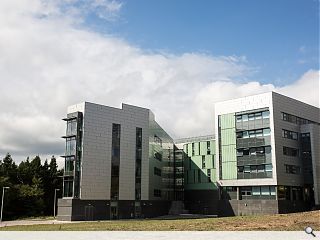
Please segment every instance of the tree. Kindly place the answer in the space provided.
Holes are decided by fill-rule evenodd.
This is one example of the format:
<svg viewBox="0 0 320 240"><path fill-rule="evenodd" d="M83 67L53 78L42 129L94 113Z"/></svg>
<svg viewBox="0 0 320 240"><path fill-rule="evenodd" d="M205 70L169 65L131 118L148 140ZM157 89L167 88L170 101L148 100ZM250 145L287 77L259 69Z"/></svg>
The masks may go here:
<svg viewBox="0 0 320 240"><path fill-rule="evenodd" d="M3 160L0 160L0 189L4 186L9 186L11 189L6 191L5 198L4 219L13 219L24 216L52 215L53 211L53 195L56 188L62 189L62 177L63 172L59 170L54 156L50 159L50 163L46 160L42 166L40 156L35 156L30 162L29 157L24 161L23 161L17 166L9 153L8 153ZM2 193L1 191L0 198Z"/></svg>
<svg viewBox="0 0 320 240"><path fill-rule="evenodd" d="M44 199L46 207L45 212L48 216L53 214L53 201L55 189L60 189L62 192L62 178L63 172L58 170L58 167L55 156L52 156L49 164L47 169L45 161L43 168L43 173L46 173L46 176L43 176L44 190L45 194L44 195Z"/></svg>
<svg viewBox="0 0 320 240"><path fill-rule="evenodd" d="M19 200L19 202L22 204L23 208L21 212L19 213L25 216L34 216L43 215L45 207L45 205L43 199L44 192L42 188L42 183L41 179L34 176L32 179L32 184L30 185L24 184L20 184L16 186L18 188L19 196L18 194Z"/></svg>
<svg viewBox="0 0 320 240"><path fill-rule="evenodd" d="M8 152L5 157L0 163L0 169L1 173L0 176L4 176L8 177L10 182L15 183L17 182L16 173L17 175L17 167L12 158L10 154Z"/></svg>

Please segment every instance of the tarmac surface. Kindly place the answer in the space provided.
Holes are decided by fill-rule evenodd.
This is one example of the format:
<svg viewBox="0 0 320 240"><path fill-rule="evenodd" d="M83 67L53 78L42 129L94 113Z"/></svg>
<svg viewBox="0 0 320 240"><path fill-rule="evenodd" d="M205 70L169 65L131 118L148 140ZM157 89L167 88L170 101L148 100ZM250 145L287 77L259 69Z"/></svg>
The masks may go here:
<svg viewBox="0 0 320 240"><path fill-rule="evenodd" d="M49 220L35 219L37 220L19 220L7 221L3 221L0 223L0 227L12 226L23 225L30 225L47 224L60 224L73 223L77 223L75 222L67 221Z"/></svg>

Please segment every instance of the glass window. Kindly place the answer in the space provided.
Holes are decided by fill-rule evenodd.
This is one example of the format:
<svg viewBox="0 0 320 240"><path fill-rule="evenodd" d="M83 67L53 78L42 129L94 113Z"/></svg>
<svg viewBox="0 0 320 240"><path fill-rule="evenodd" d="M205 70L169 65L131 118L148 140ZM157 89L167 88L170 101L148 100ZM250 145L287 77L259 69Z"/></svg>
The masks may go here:
<svg viewBox="0 0 320 240"><path fill-rule="evenodd" d="M281 114L282 120L283 120L287 121L288 117L288 115L287 114L282 112Z"/></svg>
<svg viewBox="0 0 320 240"><path fill-rule="evenodd" d="M162 139L156 135L154 135L154 142L162 147Z"/></svg>
<svg viewBox="0 0 320 240"><path fill-rule="evenodd" d="M250 168L250 172L253 173L257 173L257 166L255 165L251 165Z"/></svg>
<svg viewBox="0 0 320 240"><path fill-rule="evenodd" d="M270 128L267 128L263 129L263 136L269 136L270 134Z"/></svg>
<svg viewBox="0 0 320 240"><path fill-rule="evenodd" d="M243 155L249 155L249 149L243 149Z"/></svg>
<svg viewBox="0 0 320 240"><path fill-rule="evenodd" d="M265 146L265 150L264 148L266 154L270 154L271 152L271 146Z"/></svg>
<svg viewBox="0 0 320 240"><path fill-rule="evenodd" d="M299 150L297 149L284 146L283 147L283 154L289 156L298 156L299 154Z"/></svg>
<svg viewBox="0 0 320 240"><path fill-rule="evenodd" d="M298 139L298 135L297 132L292 132L292 138L293 140L297 140Z"/></svg>
<svg viewBox="0 0 320 240"><path fill-rule="evenodd" d="M285 138L296 140L298 140L298 133L296 132L291 131L283 129L282 130L282 137Z"/></svg>
<svg viewBox="0 0 320 240"><path fill-rule="evenodd" d="M270 186L270 194L271 196L275 196L275 187L274 186Z"/></svg>
<svg viewBox="0 0 320 240"><path fill-rule="evenodd" d="M243 133L241 132L237 132L236 134L237 138L242 138L243 137Z"/></svg>
<svg viewBox="0 0 320 240"><path fill-rule="evenodd" d="M283 150L283 155L288 155L288 147L285 147L284 145Z"/></svg>
<svg viewBox="0 0 320 240"><path fill-rule="evenodd" d="M120 140L121 130L121 126L122 125L113 123L112 126L112 145L111 166L111 183L110 198L114 200L117 200L119 196L119 177L120 157Z"/></svg>
<svg viewBox="0 0 320 240"><path fill-rule="evenodd" d="M248 121L248 116L249 115L245 114L243 115L242 116L242 120L243 122Z"/></svg>
<svg viewBox="0 0 320 240"><path fill-rule="evenodd" d="M64 197L72 197L73 195L73 178L71 177L65 177L64 180L64 189L63 193Z"/></svg>
<svg viewBox="0 0 320 240"><path fill-rule="evenodd" d="M257 112L259 113L255 113L255 119L258 120L262 118L262 112Z"/></svg>
<svg viewBox="0 0 320 240"><path fill-rule="evenodd" d="M266 164L265 167L265 171L268 172L272 172L272 164Z"/></svg>
<svg viewBox="0 0 320 240"><path fill-rule="evenodd" d="M192 144L192 156L196 155L195 154L195 146L193 142Z"/></svg>
<svg viewBox="0 0 320 240"><path fill-rule="evenodd" d="M65 161L65 168L64 170L66 174L70 174L70 172L73 172L74 168L74 158L68 157L67 157Z"/></svg>
<svg viewBox="0 0 320 240"><path fill-rule="evenodd" d="M293 115L291 117L291 122L296 124L297 122L297 117Z"/></svg>
<svg viewBox="0 0 320 240"><path fill-rule="evenodd" d="M263 114L262 115L263 119L269 119L269 111L265 111L261 113Z"/></svg>
<svg viewBox="0 0 320 240"><path fill-rule="evenodd" d="M295 174L300 174L300 167L295 165L289 165L285 164L286 172L286 173Z"/></svg>
<svg viewBox="0 0 320 240"><path fill-rule="evenodd" d="M255 118L255 114L253 113L251 114L249 114L248 117L249 121L252 120L256 119Z"/></svg>
<svg viewBox="0 0 320 240"><path fill-rule="evenodd" d="M207 141L207 155L210 155L211 154L211 150L210 141ZM199 148L200 150L200 147Z"/></svg>
<svg viewBox="0 0 320 240"><path fill-rule="evenodd" d="M249 134L248 131L244 131L243 133L242 131L242 138L249 138Z"/></svg>
<svg viewBox="0 0 320 240"><path fill-rule="evenodd" d="M263 165L258 165L257 168L257 172L259 173L263 173L265 170L265 166Z"/></svg>
<svg viewBox="0 0 320 240"><path fill-rule="evenodd" d="M255 130L251 130L250 132L249 130L249 137L252 138L256 136L255 134Z"/></svg>
<svg viewBox="0 0 320 240"><path fill-rule="evenodd" d="M269 186L261 186L261 195L265 196L270 195L270 191Z"/></svg>
<svg viewBox="0 0 320 240"><path fill-rule="evenodd" d="M205 156L202 156L202 167L203 169L206 168Z"/></svg>
<svg viewBox="0 0 320 240"><path fill-rule="evenodd" d="M252 187L252 195L255 196L260 196L260 187Z"/></svg>
<svg viewBox="0 0 320 240"><path fill-rule="evenodd" d="M256 137L260 137L263 136L263 130L262 129L258 129L257 131L256 129Z"/></svg>
<svg viewBox="0 0 320 240"><path fill-rule="evenodd" d="M154 158L160 161L162 161L162 154L158 152L155 152L154 154Z"/></svg>
<svg viewBox="0 0 320 240"><path fill-rule="evenodd" d="M250 148L249 153L251 155L256 155L256 148Z"/></svg>
<svg viewBox="0 0 320 240"><path fill-rule="evenodd" d="M250 166L244 166L244 172L246 173L250 173Z"/></svg>
<svg viewBox="0 0 320 240"><path fill-rule="evenodd" d="M282 129L282 136L283 138L287 138L288 134L286 130Z"/></svg>
<svg viewBox="0 0 320 240"><path fill-rule="evenodd" d="M252 187L241 187L241 194L244 196L251 196L252 194Z"/></svg>
<svg viewBox="0 0 320 240"><path fill-rule="evenodd" d="M256 150L257 155L263 155L264 153L264 147L257 147Z"/></svg>
<svg viewBox="0 0 320 240"><path fill-rule="evenodd" d="M67 138L66 141L66 155L68 156L77 154L76 153L76 138L74 137L70 137L72 138Z"/></svg>
<svg viewBox="0 0 320 240"><path fill-rule="evenodd" d="M241 122L242 120L242 116L241 115L237 115L236 118L236 122Z"/></svg>
<svg viewBox="0 0 320 240"><path fill-rule="evenodd" d="M69 120L67 123L67 131L66 135L68 136L73 135L77 135L77 119L71 119L73 120Z"/></svg>
<svg viewBox="0 0 320 240"><path fill-rule="evenodd" d="M243 156L243 150L241 149L237 149L237 156L239 157Z"/></svg>
<svg viewBox="0 0 320 240"><path fill-rule="evenodd" d="M243 172L244 171L244 167L242 166L238 166L238 172Z"/></svg>
<svg viewBox="0 0 320 240"><path fill-rule="evenodd" d="M209 169L207 169L207 172L208 182L212 182L211 177L211 170Z"/></svg>

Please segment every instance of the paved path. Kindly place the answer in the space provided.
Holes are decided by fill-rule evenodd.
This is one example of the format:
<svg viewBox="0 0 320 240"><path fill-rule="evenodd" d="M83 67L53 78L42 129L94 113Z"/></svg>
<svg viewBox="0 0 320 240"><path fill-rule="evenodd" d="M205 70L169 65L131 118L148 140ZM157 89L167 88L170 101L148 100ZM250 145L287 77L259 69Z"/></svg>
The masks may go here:
<svg viewBox="0 0 320 240"><path fill-rule="evenodd" d="M38 219L40 220L18 220L8 221L4 221L0 223L0 227L10 226L23 225L30 225L47 224L63 224L70 223L74 223L76 222L67 221L49 220L44 220Z"/></svg>

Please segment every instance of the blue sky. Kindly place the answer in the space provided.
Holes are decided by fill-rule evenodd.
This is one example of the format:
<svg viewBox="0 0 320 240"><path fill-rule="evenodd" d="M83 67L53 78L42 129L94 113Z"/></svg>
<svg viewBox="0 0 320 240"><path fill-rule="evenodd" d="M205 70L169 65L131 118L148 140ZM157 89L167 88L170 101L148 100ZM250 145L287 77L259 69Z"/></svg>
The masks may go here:
<svg viewBox="0 0 320 240"><path fill-rule="evenodd" d="M59 156L63 154L64 144L61 138L65 131L65 123L61 120L66 114L67 106L86 101L121 108L121 102L151 109L160 125L174 138L213 134L214 118L214 104L220 101L272 91L278 92L319 107L319 1L307 0L183 0L4 0L0 0L0 87L5 90L0 95L0 159L9 151L18 161L37 154L49 158L52 154Z"/></svg>
<svg viewBox="0 0 320 240"><path fill-rule="evenodd" d="M205 53L210 55L239 56L245 56L251 67L256 68L256 73L251 77L262 83L273 83L279 86L287 84L295 80L309 69L319 69L319 2L315 0L270 0L266 1L246 0L239 1L231 0L203 0L199 1L191 0L138 0L130 1L123 1L121 12L117 21L107 22L93 14L88 18L86 23L92 29L120 37L141 48L153 51L165 51L178 54L189 52Z"/></svg>

